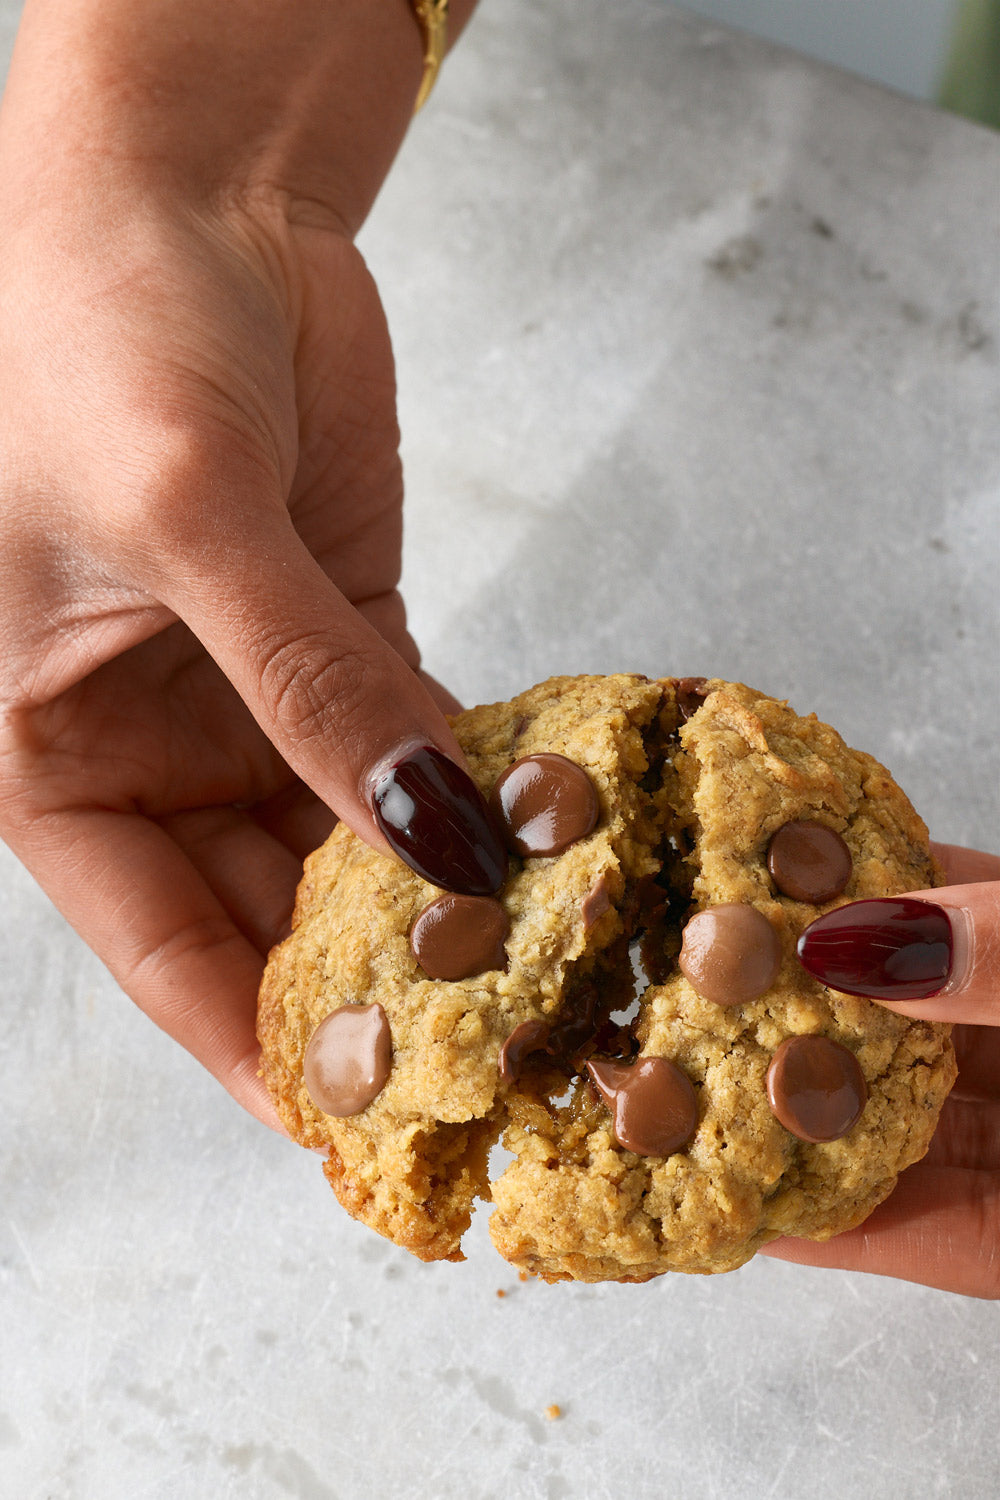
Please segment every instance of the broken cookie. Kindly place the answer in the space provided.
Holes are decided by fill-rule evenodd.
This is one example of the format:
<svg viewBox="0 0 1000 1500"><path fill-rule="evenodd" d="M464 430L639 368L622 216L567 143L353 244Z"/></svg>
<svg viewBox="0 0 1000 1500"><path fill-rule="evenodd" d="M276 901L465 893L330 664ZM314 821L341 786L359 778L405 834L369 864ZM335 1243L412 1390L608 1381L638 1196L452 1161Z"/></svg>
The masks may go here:
<svg viewBox="0 0 1000 1500"><path fill-rule="evenodd" d="M458 1260L476 1197L494 1200L491 1237L511 1263L544 1279L643 1281L669 1270L708 1272L735 1268L778 1234L826 1238L861 1222L926 1148L955 1072L948 1030L824 988L797 962L796 939L817 914L848 901L934 885L926 829L886 771L818 721L742 685L696 678L652 680L624 675L553 679L506 703L469 710L453 723L472 775L506 832L511 865L496 897L455 901L402 864L372 850L341 824L306 864L290 937L272 952L261 989L258 1024L264 1075L286 1128L304 1145L327 1150L326 1173L347 1211L422 1258ZM345 1085L310 1088L316 1058L327 1058L344 1009L378 1006L389 1030L354 1113L328 1111L352 1096ZM488 1154L500 1139L514 1158L490 1184Z"/></svg>

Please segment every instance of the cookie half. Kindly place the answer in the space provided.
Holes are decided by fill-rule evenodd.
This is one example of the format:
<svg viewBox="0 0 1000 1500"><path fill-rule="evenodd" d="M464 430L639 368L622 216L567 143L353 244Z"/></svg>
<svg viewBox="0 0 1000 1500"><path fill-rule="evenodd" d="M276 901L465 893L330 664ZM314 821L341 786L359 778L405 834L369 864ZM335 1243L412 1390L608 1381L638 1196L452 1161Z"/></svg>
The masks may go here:
<svg viewBox="0 0 1000 1500"><path fill-rule="evenodd" d="M307 862L289 938L272 952L261 989L258 1024L264 1076L286 1127L303 1145L327 1149L326 1172L342 1204L354 1216L422 1258L458 1260L476 1197L493 1199L492 1240L510 1262L546 1279L643 1281L668 1270L710 1272L735 1268L778 1234L826 1238L858 1223L890 1192L900 1171L924 1154L955 1072L947 1030L823 988L798 965L796 938L817 915L846 901L928 887L936 882L924 825L886 771L818 721L737 683L624 676L552 679L508 702L466 711L453 724L473 777L508 825L514 851L481 961L494 966L459 977L430 977L449 964L448 913L434 910L443 893L340 827ZM341 1114L342 1081L325 1082L316 1059L352 1067L351 1113ZM571 810L561 834L540 835L546 796ZM372 1042L346 1045L313 1037L329 1016L328 1032L347 1024ZM820 1068L836 1119L815 1117L815 1068ZM489 1152L500 1139L513 1159L490 1185ZM582 771L594 803L588 824L574 770Z"/></svg>

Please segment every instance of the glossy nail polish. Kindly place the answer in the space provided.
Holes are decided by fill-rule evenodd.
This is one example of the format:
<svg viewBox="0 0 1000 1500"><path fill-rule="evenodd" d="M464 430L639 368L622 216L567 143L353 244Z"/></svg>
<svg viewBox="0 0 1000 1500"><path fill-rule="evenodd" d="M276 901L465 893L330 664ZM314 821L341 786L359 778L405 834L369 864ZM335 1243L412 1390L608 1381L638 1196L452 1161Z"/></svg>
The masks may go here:
<svg viewBox="0 0 1000 1500"><path fill-rule="evenodd" d="M951 972L954 949L953 929L948 913L936 903L905 897L855 901L822 916L805 929L798 941L798 955L803 967L823 984L846 993L887 1000L914 1000L935 996L947 985Z"/></svg>
<svg viewBox="0 0 1000 1500"><path fill-rule="evenodd" d="M371 794L376 824L392 848L407 865L429 882L451 893L492 896L502 885L508 867L505 847L478 788L466 772L435 747L424 745L410 750L377 779Z"/></svg>

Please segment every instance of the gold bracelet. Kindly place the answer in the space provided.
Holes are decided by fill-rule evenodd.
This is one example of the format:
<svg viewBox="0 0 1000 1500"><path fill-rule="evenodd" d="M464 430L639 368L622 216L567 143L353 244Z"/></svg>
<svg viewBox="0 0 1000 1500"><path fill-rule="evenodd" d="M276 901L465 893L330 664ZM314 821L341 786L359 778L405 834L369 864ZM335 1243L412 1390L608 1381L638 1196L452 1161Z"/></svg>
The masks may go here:
<svg viewBox="0 0 1000 1500"><path fill-rule="evenodd" d="M411 0L412 8L420 28L424 45L424 70L414 109L414 114L422 107L431 93L446 51L448 10L449 0Z"/></svg>

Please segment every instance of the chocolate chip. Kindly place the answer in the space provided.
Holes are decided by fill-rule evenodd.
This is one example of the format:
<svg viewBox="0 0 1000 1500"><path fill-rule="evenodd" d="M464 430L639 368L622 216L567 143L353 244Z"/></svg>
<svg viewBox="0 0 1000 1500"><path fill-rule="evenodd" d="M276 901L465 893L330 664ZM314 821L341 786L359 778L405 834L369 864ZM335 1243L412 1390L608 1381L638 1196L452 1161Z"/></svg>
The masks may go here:
<svg viewBox="0 0 1000 1500"><path fill-rule="evenodd" d="M595 1088L611 1111L615 1138L623 1148L643 1156L669 1156L688 1142L696 1129L698 1120L697 1098L690 1080L674 1063L662 1057L642 1057L631 1063L592 1059L586 1066Z"/></svg>
<svg viewBox="0 0 1000 1500"><path fill-rule="evenodd" d="M347 1117L361 1112L382 1090L390 1074L392 1054L390 1027L383 1007L378 1002L365 1006L347 1005L327 1015L314 1031L305 1053L303 1072L305 1085L314 1103L322 1112L335 1117Z"/></svg>
<svg viewBox="0 0 1000 1500"><path fill-rule="evenodd" d="M867 1101L867 1086L857 1057L847 1048L827 1037L810 1035L787 1038L777 1049L767 1071L766 1086L771 1110L782 1125L797 1138L813 1143L832 1141L846 1135L860 1117Z"/></svg>
<svg viewBox="0 0 1000 1500"><path fill-rule="evenodd" d="M738 903L727 903L698 912L684 927L679 967L699 996L723 1007L755 1000L772 986L780 967L781 949L777 933L765 916L754 907Z"/></svg>
<svg viewBox="0 0 1000 1500"><path fill-rule="evenodd" d="M434 979L455 981L506 967L505 941L509 932L509 918L500 902L492 898L447 894L437 899L421 912L411 929L410 944L414 956L427 975Z"/></svg>
<svg viewBox="0 0 1000 1500"><path fill-rule="evenodd" d="M594 786L586 772L578 765L562 755L544 752L516 760L498 779L493 790L490 806L495 818L506 831L508 847L524 857L544 857L557 854L592 831L599 817L599 804Z"/></svg>
<svg viewBox="0 0 1000 1500"><path fill-rule="evenodd" d="M515 1083L520 1075L525 1057L532 1052L544 1049L549 1036L549 1025L536 1019L520 1023L507 1038L501 1048L499 1056L499 1069L501 1077L508 1083Z"/></svg>
<svg viewBox="0 0 1000 1500"><path fill-rule="evenodd" d="M849 848L839 833L823 824L814 821L793 820L780 827L770 840L767 855L767 867L779 891L796 900L818 904L832 899L843 891L851 878L853 863Z"/></svg>
<svg viewBox="0 0 1000 1500"><path fill-rule="evenodd" d="M686 677L676 680L675 685L676 699L681 722L686 722L701 706L707 694L707 679L703 677Z"/></svg>
<svg viewBox="0 0 1000 1500"><path fill-rule="evenodd" d="M585 932L589 931L596 923L612 907L607 874L602 874L587 893L581 904L581 913Z"/></svg>

